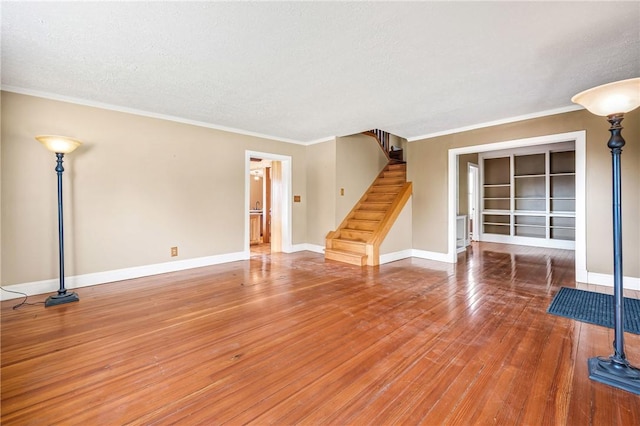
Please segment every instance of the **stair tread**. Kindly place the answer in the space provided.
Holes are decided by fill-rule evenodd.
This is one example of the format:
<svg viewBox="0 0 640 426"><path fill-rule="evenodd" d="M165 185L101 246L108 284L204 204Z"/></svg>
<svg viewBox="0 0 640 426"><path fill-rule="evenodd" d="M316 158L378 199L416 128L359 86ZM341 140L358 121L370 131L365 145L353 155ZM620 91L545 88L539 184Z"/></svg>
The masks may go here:
<svg viewBox="0 0 640 426"><path fill-rule="evenodd" d="M367 255L347 251L338 249L325 249L325 259L346 263L358 266L365 266L367 259Z"/></svg>
<svg viewBox="0 0 640 426"><path fill-rule="evenodd" d="M367 255L347 250L331 248L332 249L325 249L325 253L328 252L338 253L352 255L350 256L364 257Z"/></svg>

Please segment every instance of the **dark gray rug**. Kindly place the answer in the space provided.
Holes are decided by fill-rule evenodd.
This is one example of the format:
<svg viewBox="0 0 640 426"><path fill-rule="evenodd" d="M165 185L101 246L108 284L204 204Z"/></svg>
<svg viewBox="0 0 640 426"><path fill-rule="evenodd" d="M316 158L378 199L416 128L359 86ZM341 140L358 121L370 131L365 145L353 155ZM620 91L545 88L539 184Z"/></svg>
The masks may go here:
<svg viewBox="0 0 640 426"><path fill-rule="evenodd" d="M553 300L547 311L549 313L593 324L614 328L614 296L571 288L562 287ZM623 301L624 313L624 331L640 335L640 300L627 298L625 297Z"/></svg>

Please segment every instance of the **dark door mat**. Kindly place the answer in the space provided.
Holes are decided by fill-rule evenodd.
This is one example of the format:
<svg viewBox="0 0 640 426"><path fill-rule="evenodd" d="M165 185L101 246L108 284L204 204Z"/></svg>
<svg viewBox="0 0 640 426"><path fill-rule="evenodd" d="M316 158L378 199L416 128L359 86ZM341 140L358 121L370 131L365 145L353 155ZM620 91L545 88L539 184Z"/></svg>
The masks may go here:
<svg viewBox="0 0 640 426"><path fill-rule="evenodd" d="M588 323L614 328L614 297L610 295L570 288L562 287L554 298L547 311L548 313L569 318ZM623 298L624 316L624 331L640 335L640 300L627 298Z"/></svg>

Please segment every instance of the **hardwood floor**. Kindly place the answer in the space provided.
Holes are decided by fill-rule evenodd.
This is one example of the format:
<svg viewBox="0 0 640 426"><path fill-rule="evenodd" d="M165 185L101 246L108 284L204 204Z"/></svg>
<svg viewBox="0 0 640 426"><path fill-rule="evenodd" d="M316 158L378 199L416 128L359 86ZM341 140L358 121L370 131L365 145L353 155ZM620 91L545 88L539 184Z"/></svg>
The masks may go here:
<svg viewBox="0 0 640 426"><path fill-rule="evenodd" d="M483 243L472 245L455 266L412 258L376 267L360 267L324 261L322 254L303 252L292 254L255 252L250 260L79 289L80 302L56 307L25 306L13 311L16 300L2 302L1 424L49 424L283 424L380 425L385 424L640 425L640 397L587 379L587 358L612 353L613 330L547 314L549 302L561 286L575 287L573 252ZM625 333L627 356L634 365L640 365L640 336Z"/></svg>

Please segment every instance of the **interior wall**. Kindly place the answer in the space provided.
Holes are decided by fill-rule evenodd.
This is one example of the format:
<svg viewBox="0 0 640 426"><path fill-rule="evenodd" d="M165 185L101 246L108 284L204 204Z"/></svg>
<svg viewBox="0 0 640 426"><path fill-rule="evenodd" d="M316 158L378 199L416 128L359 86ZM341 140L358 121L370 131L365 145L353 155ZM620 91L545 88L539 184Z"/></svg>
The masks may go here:
<svg viewBox="0 0 640 426"><path fill-rule="evenodd" d="M231 253L242 252L244 247L245 187L245 150L251 150L292 156L292 192L306 199L306 146L298 145L119 112L6 92L2 96L1 196L2 258L2 284L9 285L58 278L55 156L35 141L34 136L40 134L61 134L81 139L85 144L64 158L65 272L69 276ZM306 242L306 203L292 203L292 245ZM171 246L178 246L179 257L170 257Z"/></svg>
<svg viewBox="0 0 640 426"><path fill-rule="evenodd" d="M412 200L410 197L397 219L392 226L387 236L380 246L379 253L381 255L400 252L412 248Z"/></svg>
<svg viewBox="0 0 640 426"><path fill-rule="evenodd" d="M447 253L447 193L448 153L449 149L576 131L586 130L586 184L587 270L594 273L611 274L612 270L611 190L611 156L606 144L609 138L608 125L605 118L595 116L585 110L571 112L415 141L408 144L408 179L413 181L414 189L413 212L413 248L440 253ZM623 149L622 162L622 189L624 274L631 277L640 277L640 223L637 219L640 215L640 142L640 109L627 114L622 124L625 128L622 133L627 143Z"/></svg>
<svg viewBox="0 0 640 426"><path fill-rule="evenodd" d="M458 179L457 202L457 215L469 215L468 188L468 163L478 164L478 156L477 152L472 154L458 155Z"/></svg>
<svg viewBox="0 0 640 426"><path fill-rule="evenodd" d="M340 224L353 207L363 195L376 177L388 162L376 139L370 136L359 134L336 138L336 183L335 194L336 202L335 219L336 227ZM341 189L344 189L344 195L341 195Z"/></svg>
<svg viewBox="0 0 640 426"><path fill-rule="evenodd" d="M257 180L255 179L255 175L250 175L250 209L256 209L257 202L259 205L258 209L264 208L263 193L263 182L264 180L262 176L258 176Z"/></svg>
<svg viewBox="0 0 640 426"><path fill-rule="evenodd" d="M325 238L328 232L335 229L337 225L335 217L336 199L335 193L336 183L336 139L325 142L311 145L307 147L307 162L308 166L307 175L308 213L307 242L318 246L325 246Z"/></svg>

